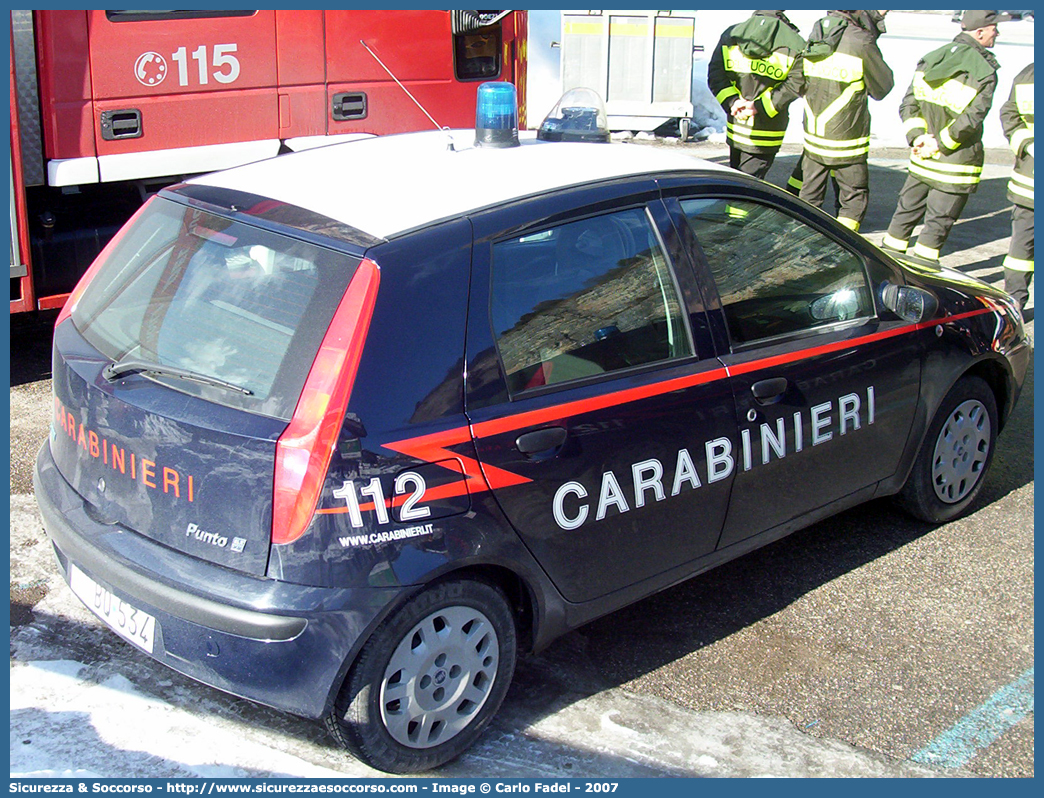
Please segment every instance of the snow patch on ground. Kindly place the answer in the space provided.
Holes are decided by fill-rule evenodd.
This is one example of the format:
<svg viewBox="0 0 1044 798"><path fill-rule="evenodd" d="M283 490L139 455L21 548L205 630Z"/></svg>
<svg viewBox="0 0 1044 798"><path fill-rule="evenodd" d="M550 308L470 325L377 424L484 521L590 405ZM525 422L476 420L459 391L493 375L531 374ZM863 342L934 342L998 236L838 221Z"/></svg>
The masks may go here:
<svg viewBox="0 0 1044 798"><path fill-rule="evenodd" d="M11 662L10 763L11 777L146 777L187 778L299 777L340 778L352 775L372 775L372 771L359 764L354 774L319 766L250 739L225 724L215 724L210 716L194 714L141 693L124 675L113 675L95 681L89 680L89 665L67 661ZM60 711L53 708L55 696L62 696ZM66 767L76 761L75 769Z"/></svg>
<svg viewBox="0 0 1044 798"><path fill-rule="evenodd" d="M692 125L694 130L700 130L700 134L695 139L700 140L709 136L711 132L721 134L724 138L726 119L724 111L709 89L707 82L707 74L709 59L694 59L693 64L691 92L691 98L693 105ZM702 135L706 127L710 129L707 135Z"/></svg>
<svg viewBox="0 0 1044 798"><path fill-rule="evenodd" d="M895 760L837 741L816 738L803 734L787 721L734 712L714 713L691 712L659 697L609 690L581 700L536 723L527 732L544 740L564 742L597 752L625 756L634 763L655 763L660 767L677 770L680 774L713 777L901 777L960 776L956 771L941 771Z"/></svg>

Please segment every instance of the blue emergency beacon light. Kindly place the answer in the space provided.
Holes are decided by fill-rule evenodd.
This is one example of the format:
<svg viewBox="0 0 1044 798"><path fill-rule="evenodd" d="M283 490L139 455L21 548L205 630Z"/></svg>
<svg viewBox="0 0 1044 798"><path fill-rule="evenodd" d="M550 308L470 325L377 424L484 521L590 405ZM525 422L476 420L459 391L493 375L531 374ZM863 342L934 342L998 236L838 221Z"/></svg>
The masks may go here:
<svg viewBox="0 0 1044 798"><path fill-rule="evenodd" d="M538 131L537 138L542 141L591 142L610 142L610 136L605 105L597 91L583 87L576 87L565 92L551 111L545 118Z"/></svg>
<svg viewBox="0 0 1044 798"><path fill-rule="evenodd" d="M478 89L476 112L476 146L499 148L519 146L517 97L515 85L505 82L494 81L482 83Z"/></svg>

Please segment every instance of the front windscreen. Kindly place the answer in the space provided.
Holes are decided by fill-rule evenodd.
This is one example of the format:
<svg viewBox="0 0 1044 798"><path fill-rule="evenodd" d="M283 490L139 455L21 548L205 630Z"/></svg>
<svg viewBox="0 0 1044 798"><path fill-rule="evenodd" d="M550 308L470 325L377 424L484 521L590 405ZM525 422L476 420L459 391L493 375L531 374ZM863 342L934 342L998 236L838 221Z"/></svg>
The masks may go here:
<svg viewBox="0 0 1044 798"><path fill-rule="evenodd" d="M216 402L278 418L290 419L320 343L360 259L156 197L124 233L72 312L73 323L87 341L116 364L132 361L157 365L156 370L141 372L173 388ZM162 367L210 378L210 382L164 374Z"/></svg>

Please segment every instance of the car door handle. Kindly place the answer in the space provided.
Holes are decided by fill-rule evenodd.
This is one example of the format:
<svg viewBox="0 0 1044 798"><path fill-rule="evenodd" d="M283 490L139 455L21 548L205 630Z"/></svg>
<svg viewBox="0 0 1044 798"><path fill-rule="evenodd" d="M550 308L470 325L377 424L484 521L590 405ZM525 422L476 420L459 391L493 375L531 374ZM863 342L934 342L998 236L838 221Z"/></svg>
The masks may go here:
<svg viewBox="0 0 1044 798"><path fill-rule="evenodd" d="M517 437L515 444L519 452L528 456L551 457L564 445L568 436L567 430L562 427L554 426L525 433Z"/></svg>
<svg viewBox="0 0 1044 798"><path fill-rule="evenodd" d="M780 377L757 381L751 385L751 390L755 399L759 404L766 405L776 404L782 400L782 398L788 387L788 382L786 378Z"/></svg>

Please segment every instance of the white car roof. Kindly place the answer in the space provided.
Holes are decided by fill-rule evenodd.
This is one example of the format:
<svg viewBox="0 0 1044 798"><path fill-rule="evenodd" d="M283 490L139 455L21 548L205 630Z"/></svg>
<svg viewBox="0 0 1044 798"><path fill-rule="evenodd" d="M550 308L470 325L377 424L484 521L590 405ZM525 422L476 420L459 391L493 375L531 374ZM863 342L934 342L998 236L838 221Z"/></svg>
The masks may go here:
<svg viewBox="0 0 1044 798"><path fill-rule="evenodd" d="M413 133L367 139L295 153L195 178L189 182L257 194L307 209L383 239L445 219L520 198L593 181L640 174L704 170L726 171L726 168L685 154L643 145L625 144L552 143L537 141L533 132L520 134L521 146L510 148L474 148L474 130ZM454 149L447 147L452 138Z"/></svg>

